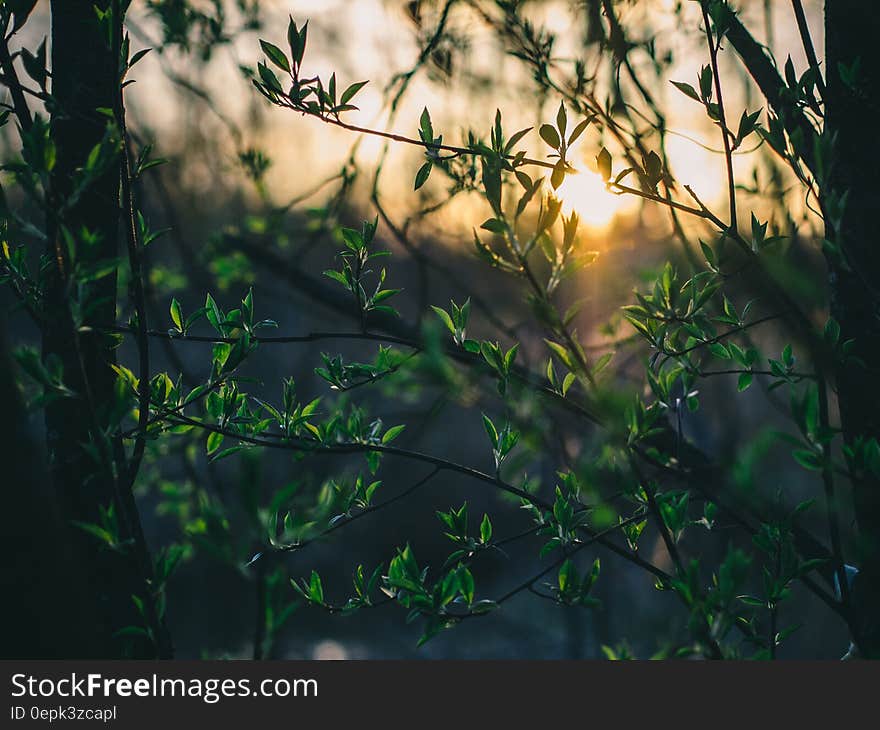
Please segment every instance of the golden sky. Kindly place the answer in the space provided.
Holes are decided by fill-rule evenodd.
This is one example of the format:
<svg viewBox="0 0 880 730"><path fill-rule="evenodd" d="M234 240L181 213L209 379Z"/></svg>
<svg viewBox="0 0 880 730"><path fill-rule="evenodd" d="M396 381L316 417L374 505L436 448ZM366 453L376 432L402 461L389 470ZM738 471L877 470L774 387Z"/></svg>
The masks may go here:
<svg viewBox="0 0 880 730"><path fill-rule="evenodd" d="M368 78L371 82L356 98L361 111L349 112L348 122L415 136L422 107L429 107L435 128L444 131L444 142L457 143L468 126L487 131L498 106L510 131L552 120L558 101L549 97L541 110L518 60L506 55L489 32L468 11L453 15L452 29L467 30L471 43L465 66L458 69L448 84L436 83L424 73L417 74L394 120L389 120L382 93L395 72L409 69L419 52L412 24L404 12L405 2L386 0L271 0L262 4L266 22L259 36L283 46L288 13L299 22L310 20L310 33L305 65L308 74L317 73L325 78L335 70L341 86ZM243 144L266 148L275 162L269 174L270 187L279 202L297 195L340 168L354 139L350 133L283 110L266 108L264 123L257 128L249 124L254 105L262 102L236 71L237 64L254 65L261 56L255 35L241 36L233 48L220 51L203 70L167 54L163 61L212 91L222 112L246 130ZM657 83L657 94L669 117L668 151L677 180L692 186L707 203L720 204L725 193L722 155L712 149L720 147L720 133L705 118L700 107L666 83ZM685 3L685 27L692 32L682 33L672 9L675 0L648 0L623 11L630 28L655 34L658 46L673 50L675 61L668 78L693 83L700 65L705 62L705 50L698 30L699 14L695 4ZM600 141L594 130L586 132L575 153L582 174L569 178L560 192L567 208L578 210L587 225L601 227L636 207L635 202L608 194L592 169ZM155 104L153 99L170 97L157 54L151 54L137 66L137 84L129 90L129 104L161 140L163 128L173 128L183 116L200 113L183 104ZM415 207L420 199L411 186L421 158L418 148L397 147L391 151L382 185L383 197L404 209ZM557 55L568 58L578 53L578 33L570 21L570 1L558 0L527 5L532 18L558 34ZM775 0L774 45L781 64L790 52L797 69L806 66L787 1ZM748 99L730 50L722 55L726 100L731 126L747 104L751 111L762 105L760 99ZM757 38L764 40L763 0L740 2L745 20ZM464 97L457 77L464 72L498 80L488 90ZM376 162L384 142L366 137L359 145L357 161L368 167ZM822 46L820 0L806 3L819 50ZM533 156L546 155L549 151L534 130L523 142ZM753 162L747 154L736 156L738 179L749 180ZM465 201L448 215L465 219L480 213ZM439 197L444 189L434 178L425 186L423 195ZM142 42L151 34L150 20L133 16L145 32Z"/></svg>

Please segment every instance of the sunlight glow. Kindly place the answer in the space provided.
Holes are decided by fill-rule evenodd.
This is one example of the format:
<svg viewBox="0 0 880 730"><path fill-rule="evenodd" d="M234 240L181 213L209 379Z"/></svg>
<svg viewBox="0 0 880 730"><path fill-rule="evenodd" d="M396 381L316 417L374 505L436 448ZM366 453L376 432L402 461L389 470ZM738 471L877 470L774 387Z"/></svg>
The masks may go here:
<svg viewBox="0 0 880 730"><path fill-rule="evenodd" d="M608 226L617 214L627 207L627 200L606 190L605 184L598 174L584 168L578 168L578 174L568 174L556 194L563 202L563 209L566 213L577 212L583 222L589 226L598 227Z"/></svg>

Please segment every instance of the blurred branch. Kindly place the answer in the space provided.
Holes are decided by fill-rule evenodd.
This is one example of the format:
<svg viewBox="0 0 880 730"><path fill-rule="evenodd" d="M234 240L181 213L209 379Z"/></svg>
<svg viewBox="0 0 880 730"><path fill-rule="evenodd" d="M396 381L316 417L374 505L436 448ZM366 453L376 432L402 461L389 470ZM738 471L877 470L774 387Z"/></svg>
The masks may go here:
<svg viewBox="0 0 880 730"><path fill-rule="evenodd" d="M0 68L3 72L3 83L9 90L12 99L14 111L23 131L27 132L31 127L33 122L28 105L9 50L5 27L0 34Z"/></svg>
<svg viewBox="0 0 880 730"><path fill-rule="evenodd" d="M825 85L812 39L812 37L801 0L792 0L792 5L798 27L799 32L807 59L816 76L816 85L819 92L820 96L824 101L825 89Z"/></svg>
<svg viewBox="0 0 880 730"><path fill-rule="evenodd" d="M718 47L713 36L706 0L702 0L701 5L707 42L709 51L718 110L718 123L721 129L724 149L728 187L729 215L729 228L735 233L738 227L736 203L736 187L734 175L733 159L730 138L730 133L727 126L718 61Z"/></svg>
<svg viewBox="0 0 880 730"><path fill-rule="evenodd" d="M727 28L726 35L773 110L781 120L800 158L811 171L816 172L816 163L814 151L817 135L815 128L801 110L786 100L787 86L763 48L752 36L725 1L716 5L720 14L719 23Z"/></svg>

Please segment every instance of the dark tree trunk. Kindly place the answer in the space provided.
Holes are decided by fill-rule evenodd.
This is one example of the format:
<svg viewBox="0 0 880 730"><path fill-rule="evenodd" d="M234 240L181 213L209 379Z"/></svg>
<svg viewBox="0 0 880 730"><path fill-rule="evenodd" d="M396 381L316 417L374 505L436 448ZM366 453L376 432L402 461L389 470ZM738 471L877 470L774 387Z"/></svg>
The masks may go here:
<svg viewBox="0 0 880 730"><path fill-rule="evenodd" d="M56 148L56 163L50 179L50 217L47 223L49 253L54 263L46 299L47 322L43 332L43 358L57 357L62 364L65 382L78 396L54 401L45 409L50 473L63 522L101 524L101 511L112 507L119 522L122 539L130 546L116 551L82 529L72 529L70 551L81 564L93 619L86 645L79 637L70 637L70 656L119 657L125 655L148 657L155 655L150 641L117 634L123 627L146 625L131 596L144 598L145 578L143 559L131 545L140 531L137 513L132 508L121 444L107 439L109 413L114 400L114 349L106 337L82 332L77 337L70 302L81 314L82 325L108 326L115 322L117 278L113 274L79 288L69 285L72 265L64 235L73 236L78 264L116 258L119 250L119 163L114 163L72 202L71 194L77 169L83 166L92 148L103 139L109 118L98 109L112 109L117 91L117 66L110 40L98 20L95 7L105 11L113 4L107 0L52 0L52 105L51 136Z"/></svg>
<svg viewBox="0 0 880 730"><path fill-rule="evenodd" d="M0 579L2 638L0 654L3 658L64 658L71 649L79 653L85 650L91 637L88 601L78 577L78 567L68 548L70 529L62 522L50 489L44 456L39 447L39 434L31 427L16 385L5 330L5 319L0 312L0 401L4 407L3 432L0 436L0 461L4 466L3 481L3 508L0 512L0 554L7 557Z"/></svg>
<svg viewBox="0 0 880 730"><path fill-rule="evenodd" d="M880 439L880 302L876 293L880 290L880 223L880 139L876 127L880 112L880 57L872 46L880 37L880 14L874 4L858 0L826 0L826 68L827 74L826 133L833 145L823 186L824 208L829 214L828 237L841 251L844 264L829 258L831 313L841 326L841 341L854 339L856 360L838 364L835 372L841 421L847 443L854 446L859 440ZM860 571L852 590L853 621L861 654L880 658L880 479L869 469L861 469L855 481L853 495L859 536L858 557ZM846 69L853 69L858 61L858 71L853 85L848 82ZM836 227L834 217L846 193L845 205Z"/></svg>

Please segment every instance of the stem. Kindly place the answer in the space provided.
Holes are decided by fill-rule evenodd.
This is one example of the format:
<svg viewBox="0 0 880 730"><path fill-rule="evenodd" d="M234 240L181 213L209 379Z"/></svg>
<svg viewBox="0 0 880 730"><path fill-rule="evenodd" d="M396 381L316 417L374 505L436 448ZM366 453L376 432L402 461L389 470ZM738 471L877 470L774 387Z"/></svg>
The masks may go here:
<svg viewBox="0 0 880 730"><path fill-rule="evenodd" d="M415 340L397 336L365 332L341 332L317 331L301 335L274 337L254 337L252 341L262 344L295 344L334 339L372 341L396 344L420 351L424 346ZM570 397L566 397L539 382L535 375L522 366L514 365L511 374L519 382L531 388L540 394L555 401L558 405L584 418L597 425L601 425L601 418L590 410L587 404L577 402ZM148 336L176 341L210 344L221 342L232 344L236 343L236 338L217 336L182 335L156 330L148 330ZM447 356L457 361L471 366L483 363L481 356L456 347L449 346L445 351ZM130 327L112 326L100 328L100 331L126 333L133 332Z"/></svg>
<svg viewBox="0 0 880 730"><path fill-rule="evenodd" d="M742 60L743 64L782 123L798 156L811 171L815 171L817 167L814 150L817 133L815 128L808 118L796 105L791 102L786 92L787 86L764 47L754 39L727 3L719 3L718 7L723 14L720 21L727 28L726 37Z"/></svg>
<svg viewBox="0 0 880 730"><path fill-rule="evenodd" d="M282 103L278 105L315 117L325 123L330 124L354 132L384 138L397 142L416 146L436 151L443 151L450 152L458 156L463 155L474 155L478 156L482 154L478 151L465 147L428 142L385 131L369 128L347 123L338 118L305 112L290 103ZM519 164L537 166L553 170L555 165L549 162L528 158L522 158ZM510 160L514 159L515 155L501 155L505 159Z"/></svg>
<svg viewBox="0 0 880 730"><path fill-rule="evenodd" d="M584 548L594 544L600 539L632 523L643 519L644 515L640 512L595 534L587 540L578 542L572 550L564 551L562 555L538 573L501 596L495 601L499 605L507 601L522 591L530 589L535 583Z"/></svg>
<svg viewBox="0 0 880 730"><path fill-rule="evenodd" d="M433 465L443 470L458 473L489 485L552 512L553 505L537 496L504 481L499 477L492 476L471 467L428 454L369 442L356 442L321 444L300 439L294 440L282 434L264 433L261 439L231 431L179 414L173 420L256 446L320 455L331 454L351 454L371 452L396 456ZM665 571L605 538L599 538L597 533L586 527L581 527L591 537L595 537L602 546L664 581L670 578Z"/></svg>
<svg viewBox="0 0 880 730"><path fill-rule="evenodd" d="M141 255L132 184L129 142L126 124L123 90L120 83L118 90L114 112L115 119L122 138L121 169L121 184L122 204L125 220L128 256L132 279L132 291L137 322L136 335L139 363L138 398L138 431L128 466L128 491L133 488L145 450L151 393L150 378L150 358L146 302ZM114 34L114 53L117 64L121 64L118 36L121 36L123 19L120 12L120 4L118 0L113 1L114 22L119 23L119 31ZM121 81L121 72L116 75Z"/></svg>
<svg viewBox="0 0 880 730"><path fill-rule="evenodd" d="M149 339L147 335L146 304L132 185L121 70L121 42L124 29L124 14L120 0L113 0L111 7L114 26L111 45L112 61L116 70L114 80L116 87L114 101L114 117L120 133L122 146L120 165L121 207L125 214L127 248L132 277L132 287L137 319L137 344L139 359L139 379L138 383L139 409L137 435L122 483L117 482L119 498L123 503L125 516L143 574L147 620L151 623L160 658L172 658L173 652L170 636L158 611L152 588L154 580L154 569L134 499L133 489L145 450L151 393L150 374ZM118 448L124 466L125 456L121 444Z"/></svg>
<svg viewBox="0 0 880 730"><path fill-rule="evenodd" d="M728 186L730 222L729 226L732 231L737 232L736 190L734 176L733 159L723 100L721 83L717 59L718 49L711 29L707 3L703 0L701 5L710 57L718 106L719 123L722 131Z"/></svg>
<svg viewBox="0 0 880 730"><path fill-rule="evenodd" d="M23 131L27 132L31 127L33 123L28 105L23 92L23 88L18 78L9 50L6 34L6 28L3 27L0 42L0 68L3 72L5 83L10 92L16 116Z"/></svg>
<svg viewBox="0 0 880 730"><path fill-rule="evenodd" d="M505 219L506 237L510 250L516 258L522 273L525 277L537 297L551 307L558 317L559 323L553 333L563 339L572 355L576 359L590 386L595 388L596 384L590 365L583 353L566 326L557 309L550 300L546 288L541 286L528 263L527 259L518 243L513 228Z"/></svg>
<svg viewBox="0 0 880 730"><path fill-rule="evenodd" d="M679 574L684 572L682 559L674 540L663 518L662 513L659 508L654 491L646 479L645 481L637 471L637 475L646 495L649 507L654 517L665 546ZM634 458L631 462L635 463Z"/></svg>
<svg viewBox="0 0 880 730"><path fill-rule="evenodd" d="M685 479L706 499L714 503L744 531L749 535L757 534L757 529L718 493L714 492L705 485L721 481L716 476L716 471L711 470L704 474L700 474L693 470L687 470L660 462L637 446L634 451L644 460L655 467ZM798 579L832 611L848 622L847 617L835 599L809 576L803 575ZM807 551L802 548L798 550L804 557L827 556L827 551L812 535L794 525L795 536L799 541L808 543L813 549ZM751 518L761 523L763 514L756 514L755 509L747 506L744 508Z"/></svg>
<svg viewBox="0 0 880 730"><path fill-rule="evenodd" d="M829 445L823 446L824 454L822 472L823 483L827 506L829 530L832 546L832 551L842 604L845 610L849 604L849 591L844 562L840 532L837 500L835 494L833 470ZM827 385L824 377L819 377L818 382L819 416L821 429L827 434L830 430Z"/></svg>
<svg viewBox="0 0 880 730"><path fill-rule="evenodd" d="M618 183L611 181L608 185L621 194L630 194L648 200L662 204L676 210L684 212L697 217L716 222L711 212L704 208L695 208L656 194L650 193Z"/></svg>
<svg viewBox="0 0 880 730"><path fill-rule="evenodd" d="M799 32L807 59L816 76L816 85L821 98L824 100L825 90L825 83L820 71L820 67L804 10L801 0L792 0L792 5L798 27Z"/></svg>
<svg viewBox="0 0 880 730"><path fill-rule="evenodd" d="M768 315L731 329L724 332L716 336L679 350L669 351L663 350L662 353L668 357L681 357L697 349L714 344L734 335L764 323L778 318L782 315Z"/></svg>
<svg viewBox="0 0 880 730"><path fill-rule="evenodd" d="M441 467L435 466L432 471L403 491L391 498L379 504L371 506L343 521L337 522L313 538L297 543L277 548L274 552L287 552L298 551L336 531L372 513L385 508L401 500L415 492L430 481L441 471Z"/></svg>

